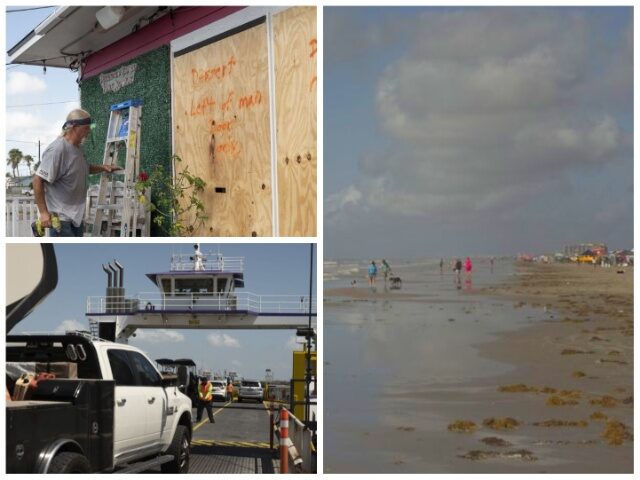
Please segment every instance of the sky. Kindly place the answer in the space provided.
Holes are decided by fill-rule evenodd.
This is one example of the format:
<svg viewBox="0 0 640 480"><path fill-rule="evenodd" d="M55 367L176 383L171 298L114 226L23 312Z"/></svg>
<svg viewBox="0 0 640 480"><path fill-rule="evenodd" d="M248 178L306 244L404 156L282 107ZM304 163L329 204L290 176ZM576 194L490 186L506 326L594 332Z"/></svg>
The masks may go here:
<svg viewBox="0 0 640 480"><path fill-rule="evenodd" d="M429 257L558 252L567 244L604 241L612 249L633 247L633 10L629 8L486 8L393 8L389 7L349 8L324 8L324 245L326 258Z"/></svg>
<svg viewBox="0 0 640 480"><path fill-rule="evenodd" d="M47 145L58 136L68 112L79 107L79 93L76 81L76 74L67 69L48 67L45 74L42 67L7 65L6 70L6 158L10 149L19 148L25 155L29 154L38 162L38 139L41 143L41 153ZM56 7L12 13L6 13L6 52L15 45L53 12ZM19 175L29 175L27 164L21 163ZM13 5L5 8L7 12L17 9L25 9L30 7ZM11 172L11 168L4 161L6 172ZM8 55L4 63L8 63Z"/></svg>
<svg viewBox="0 0 640 480"><path fill-rule="evenodd" d="M191 254L193 249L191 244L64 244L56 243L55 248L59 275L57 287L34 311L14 328L11 334L90 329L85 315L88 296L106 296L107 276L101 266L117 259L124 267L124 284L126 297L133 297L140 293L158 292L153 283L146 277L146 273L169 271L171 253ZM139 329L135 338L130 338L130 344L140 348L152 358L192 358L200 368L215 372L234 371L246 378L264 379L265 369L271 369L276 380L287 380L291 379L292 351L302 349L296 342L295 330L195 330ZM225 244L221 245L201 244L202 253L219 251L226 257L244 257L245 288L238 290L259 295L309 295L310 246L306 244ZM316 265L314 260L313 291L315 296Z"/></svg>

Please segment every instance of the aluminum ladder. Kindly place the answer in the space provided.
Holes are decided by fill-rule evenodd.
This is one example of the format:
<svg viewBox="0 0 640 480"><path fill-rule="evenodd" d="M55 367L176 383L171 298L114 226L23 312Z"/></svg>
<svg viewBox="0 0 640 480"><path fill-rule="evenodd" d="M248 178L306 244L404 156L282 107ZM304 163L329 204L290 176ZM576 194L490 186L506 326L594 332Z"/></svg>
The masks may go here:
<svg viewBox="0 0 640 480"><path fill-rule="evenodd" d="M139 172L139 164L141 129L141 117L142 100L129 100L110 107L110 115L103 161L103 165L118 165L118 158L119 150L124 146L125 150L124 169L109 174L102 173L100 180L94 220L91 235L95 237L100 236L113 236L118 230L121 237L136 236L138 215L141 207L135 188ZM117 193L116 180L123 177L123 183L122 204L116 201ZM120 222L115 222L115 212L120 212Z"/></svg>

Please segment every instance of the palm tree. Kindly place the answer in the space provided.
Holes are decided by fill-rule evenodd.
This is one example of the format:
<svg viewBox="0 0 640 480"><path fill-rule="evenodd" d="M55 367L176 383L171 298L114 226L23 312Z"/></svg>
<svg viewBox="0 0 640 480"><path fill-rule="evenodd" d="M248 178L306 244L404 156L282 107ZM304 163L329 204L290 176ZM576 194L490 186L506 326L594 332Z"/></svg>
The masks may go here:
<svg viewBox="0 0 640 480"><path fill-rule="evenodd" d="M31 164L35 162L34 158L30 155L26 155L23 157L23 161L27 164L29 170L29 174L30 176L32 175L31 170Z"/></svg>
<svg viewBox="0 0 640 480"><path fill-rule="evenodd" d="M16 171L19 165L23 158L22 152L18 149L14 148L9 151L7 161L7 165L11 165L14 179L16 176Z"/></svg>

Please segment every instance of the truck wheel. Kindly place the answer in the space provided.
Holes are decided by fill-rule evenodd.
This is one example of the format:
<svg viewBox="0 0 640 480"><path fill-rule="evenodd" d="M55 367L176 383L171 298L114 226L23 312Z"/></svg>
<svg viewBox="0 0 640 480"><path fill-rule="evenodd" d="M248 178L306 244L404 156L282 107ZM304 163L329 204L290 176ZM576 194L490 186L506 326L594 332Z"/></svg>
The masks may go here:
<svg viewBox="0 0 640 480"><path fill-rule="evenodd" d="M188 432L185 426L179 425L176 430L171 444L165 453L173 456L175 460L161 465L161 471L164 473L188 473L190 456L190 442Z"/></svg>
<svg viewBox="0 0 640 480"><path fill-rule="evenodd" d="M51 462L48 472L53 474L70 473L90 473L91 469L89 461L84 455L73 452L61 452L55 456Z"/></svg>

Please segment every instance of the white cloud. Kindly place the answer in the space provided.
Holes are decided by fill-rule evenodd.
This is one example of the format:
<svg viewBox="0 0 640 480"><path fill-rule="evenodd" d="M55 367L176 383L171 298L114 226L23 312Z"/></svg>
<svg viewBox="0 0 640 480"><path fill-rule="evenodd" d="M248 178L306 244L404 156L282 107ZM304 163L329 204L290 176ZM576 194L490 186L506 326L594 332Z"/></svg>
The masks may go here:
<svg viewBox="0 0 640 480"><path fill-rule="evenodd" d="M26 94L31 95L37 93L45 92L47 88L46 83L40 78L34 75L29 74L25 72L9 72L7 80L7 92L9 95Z"/></svg>
<svg viewBox="0 0 640 480"><path fill-rule="evenodd" d="M230 363L234 366L236 367L240 367L244 364L238 360L234 360Z"/></svg>
<svg viewBox="0 0 640 480"><path fill-rule="evenodd" d="M89 327L87 323L82 323L74 319L67 319L62 322L55 330L56 333L63 333L67 331L72 331L83 330L88 331Z"/></svg>
<svg viewBox="0 0 640 480"><path fill-rule="evenodd" d="M163 343L182 342L186 339L183 334L174 330L146 329L137 329L135 333L136 339L142 342L158 344L156 343Z"/></svg>
<svg viewBox="0 0 640 480"><path fill-rule="evenodd" d="M325 216L330 226L349 225L364 214L408 216L449 215L453 222L465 222L465 217L484 210L499 214L501 209L514 209L559 186L558 180L594 167L612 163L631 154L629 135L625 133L611 106L621 96L632 100L632 88L607 92L601 85L625 85L617 77L632 78L632 53L625 46L627 36L620 35L615 56L602 51L595 40L602 26L583 14L544 9L498 9L484 8L440 13L430 11L420 18L421 28L403 55L388 65L377 83L376 101L379 124L393 144L389 151L364 154L359 163L361 177L342 191L327 195L325 202ZM626 54L627 65L619 59Z"/></svg>
<svg viewBox="0 0 640 480"><path fill-rule="evenodd" d="M10 110L7 116L6 131L7 139L25 142L36 142L40 140L42 150L59 135L63 124L67 114L67 110L61 111L57 114L52 115L50 114L46 115L39 112L14 110ZM73 105L69 105L68 112L77 107ZM19 146L23 150L26 148L24 144ZM37 150L37 144L35 148Z"/></svg>
<svg viewBox="0 0 640 480"><path fill-rule="evenodd" d="M350 209L359 205L363 198L362 192L354 185L350 185L341 191L328 195L325 200L324 214L325 218L340 217L344 217Z"/></svg>
<svg viewBox="0 0 640 480"><path fill-rule="evenodd" d="M215 333L207 336L208 343L212 346L217 347L239 348L241 343L235 338L223 333Z"/></svg>

